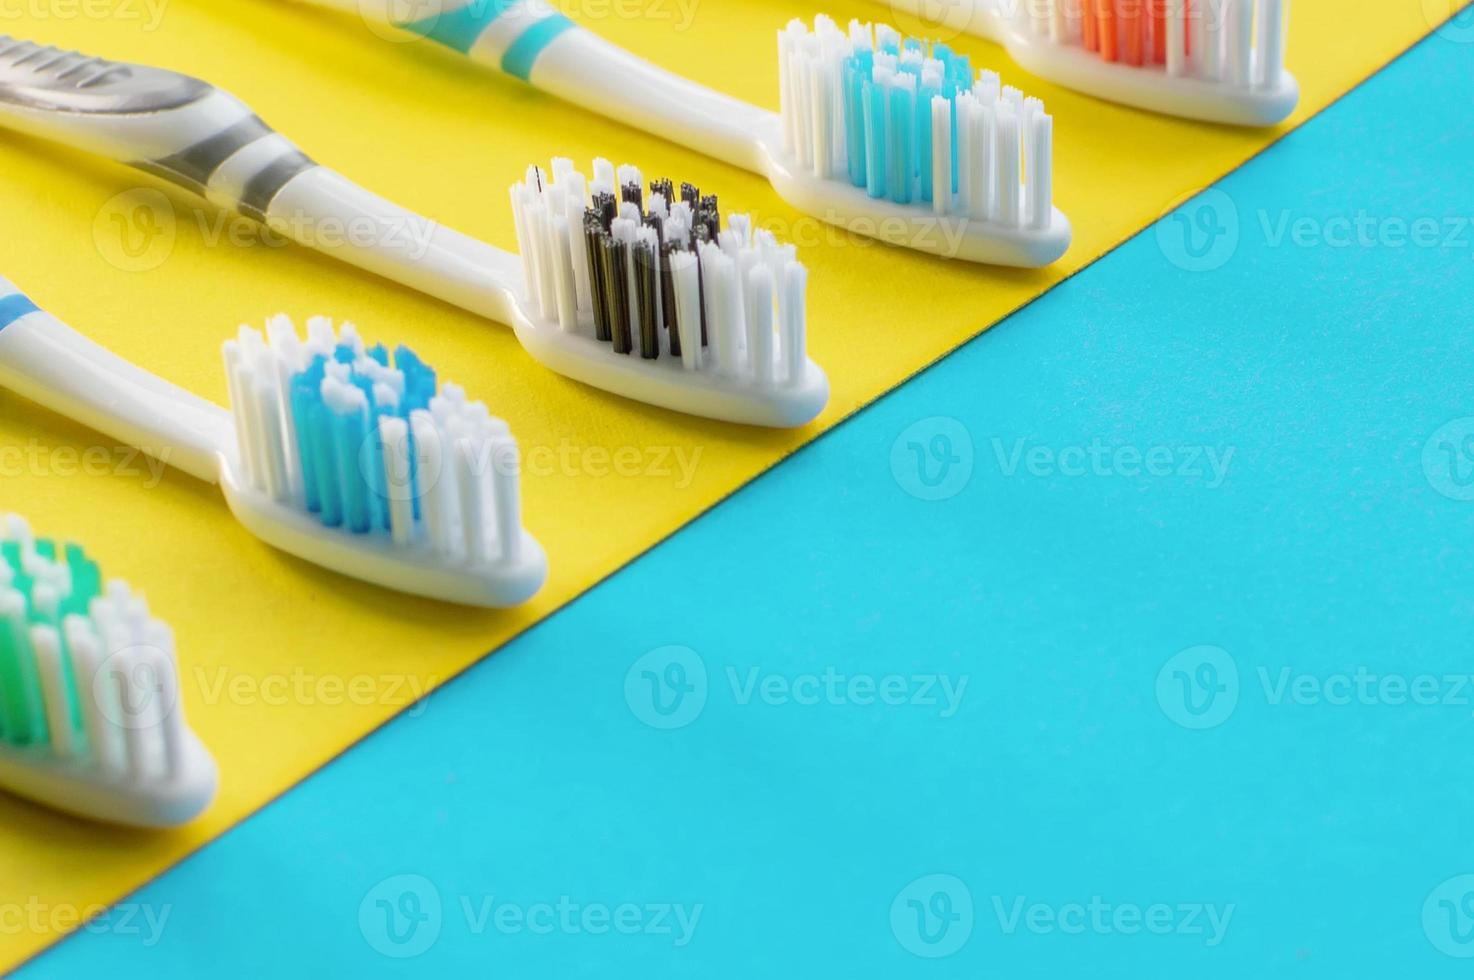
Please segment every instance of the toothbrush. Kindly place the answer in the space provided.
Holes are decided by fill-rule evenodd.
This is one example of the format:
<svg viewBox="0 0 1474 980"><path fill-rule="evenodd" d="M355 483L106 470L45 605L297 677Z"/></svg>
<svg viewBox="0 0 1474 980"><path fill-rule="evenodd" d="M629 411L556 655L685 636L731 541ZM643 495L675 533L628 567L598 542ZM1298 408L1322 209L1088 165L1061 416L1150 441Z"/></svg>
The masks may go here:
<svg viewBox="0 0 1474 980"><path fill-rule="evenodd" d="M130 364L45 313L8 282L0 278L0 386L140 449L194 477L220 485L232 512L252 533L283 551L352 577L403 592L465 605L499 607L520 604L538 591L546 576L546 559L538 542L521 526L517 445L505 425L453 384L438 388L435 373L404 347L396 351L393 368L383 347L367 348L350 324L337 333L327 318L312 319L304 342L286 316L274 317L263 334L245 327L223 347L232 407L226 411Z"/></svg>
<svg viewBox="0 0 1474 980"><path fill-rule="evenodd" d="M828 379L804 350L804 272L794 253L750 228L726 247L746 272L762 267L773 280L749 295L742 317L780 325L797 344L757 336L733 359L672 356L678 316L662 308L658 323L665 336L659 351L643 346L636 357L601 334L591 308L584 306L563 318L541 302L534 266L551 274L552 264L504 252L392 204L314 162L232 96L199 80L162 69L105 61L0 36L0 125L90 151L169 180L325 253L491 319L511 324L524 348L543 365L574 379L627 397L686 413L746 424L781 427L801 426L816 417L828 401ZM311 235L318 226L372 230L368 236ZM688 225L687 230L719 235L719 227ZM423 242L405 234L406 229L423 229ZM694 239L683 244L692 252L702 243ZM765 310L758 306L768 295L774 299Z"/></svg>
<svg viewBox="0 0 1474 980"><path fill-rule="evenodd" d="M145 601L120 580L104 584L98 566L78 547L35 538L27 524L17 516L0 514L0 787L57 809L96 820L147 828L167 828L189 823L207 807L215 795L218 774L213 758L184 721L173 632L152 616Z"/></svg>
<svg viewBox="0 0 1474 980"><path fill-rule="evenodd" d="M1204 121L1258 127L1275 125L1291 115L1299 101L1298 83L1284 65L1289 0L950 0L938 19L934 0L886 0L893 9L943 23L1002 45L1022 68L1037 76L1096 97L1147 110Z"/></svg>
<svg viewBox="0 0 1474 980"><path fill-rule="evenodd" d="M1072 239L1069 221L1053 204L1053 121L1038 100L1026 100L988 71L974 77L969 61L944 47L903 40L893 29L853 23L845 34L827 17L817 17L812 33L796 20L779 33L781 111L774 114L668 73L573 24L543 0L446 0L419 20L394 21L389 3L369 0L308 0L402 27L568 101L769 178L779 195L799 210L869 237L947 257L1007 266L1042 267L1062 257ZM968 145L959 131L962 116L976 111Z"/></svg>

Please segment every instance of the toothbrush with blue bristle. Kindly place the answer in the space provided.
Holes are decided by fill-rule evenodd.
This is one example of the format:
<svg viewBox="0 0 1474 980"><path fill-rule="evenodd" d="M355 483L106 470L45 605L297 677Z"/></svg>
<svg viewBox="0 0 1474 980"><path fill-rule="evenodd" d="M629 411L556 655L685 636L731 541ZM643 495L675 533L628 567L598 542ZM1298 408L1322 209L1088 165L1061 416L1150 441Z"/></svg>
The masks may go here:
<svg viewBox="0 0 1474 980"><path fill-rule="evenodd" d="M119 580L105 583L98 565L78 546L35 537L24 519L0 514L0 787L51 807L101 821L150 828L174 827L195 819L214 798L217 782L216 762L184 720L174 636L168 625L153 617L144 598Z"/></svg>
<svg viewBox="0 0 1474 980"><path fill-rule="evenodd" d="M514 196L521 256L506 252L406 210L316 163L234 97L198 79L150 66L113 62L0 36L0 126L81 148L180 185L312 248L490 319L510 324L527 353L560 374L623 396L694 415L753 425L795 427L817 417L829 399L828 377L806 352L806 270L792 249L733 214L724 230L711 194L678 201L668 188L659 214L631 202L626 186L615 187L614 214L562 160L555 163L551 188L535 168ZM585 212L597 209L614 243L613 264L631 290L623 307L607 304L623 331L611 329L582 287L574 304L559 306L560 285L588 279L587 254L580 248ZM735 303L719 315L707 309L706 265L688 271L691 258L713 242L732 260ZM642 294L638 289L674 274L674 289ZM705 344L730 342L732 356L702 356ZM681 343L694 318L702 324L700 344ZM311 234L318 227L358 229L354 236ZM639 332L639 346L621 343L628 331ZM529 225L550 208L546 227Z"/></svg>
<svg viewBox="0 0 1474 980"><path fill-rule="evenodd" d="M221 487L232 512L249 530L273 546L332 570L398 591L467 605L497 607L519 604L535 594L547 576L542 546L522 527L518 446L507 425L453 384L439 384L435 373L410 350L366 346L350 323L336 330L328 318L311 319L304 338L285 315L271 318L264 332L245 326L223 349L232 409L221 408L126 362L43 311L11 284L0 278L0 386L149 453L175 468Z"/></svg>
<svg viewBox="0 0 1474 980"><path fill-rule="evenodd" d="M779 195L797 209L860 234L933 254L1004 266L1041 267L1060 259L1071 242L1070 222L1053 204L1053 120L1040 101L1002 84L995 72L975 72L968 58L943 45L903 37L890 27L853 21L842 31L830 17L818 16L811 30L797 19L778 33L780 112L770 112L669 73L577 26L543 0L449 0L412 19L396 19L390 0L308 0L416 33L567 101L769 178Z"/></svg>

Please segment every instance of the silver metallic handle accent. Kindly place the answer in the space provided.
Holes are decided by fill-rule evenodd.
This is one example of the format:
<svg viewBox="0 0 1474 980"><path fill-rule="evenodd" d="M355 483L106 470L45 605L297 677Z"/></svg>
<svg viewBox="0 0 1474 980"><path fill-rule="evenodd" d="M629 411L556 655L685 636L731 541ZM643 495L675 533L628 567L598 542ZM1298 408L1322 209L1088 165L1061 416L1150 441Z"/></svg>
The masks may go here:
<svg viewBox="0 0 1474 980"><path fill-rule="evenodd" d="M93 152L155 175L260 221L281 189L292 179L316 164L272 129L239 100L201 80L161 68L106 60L0 35L0 125Z"/></svg>

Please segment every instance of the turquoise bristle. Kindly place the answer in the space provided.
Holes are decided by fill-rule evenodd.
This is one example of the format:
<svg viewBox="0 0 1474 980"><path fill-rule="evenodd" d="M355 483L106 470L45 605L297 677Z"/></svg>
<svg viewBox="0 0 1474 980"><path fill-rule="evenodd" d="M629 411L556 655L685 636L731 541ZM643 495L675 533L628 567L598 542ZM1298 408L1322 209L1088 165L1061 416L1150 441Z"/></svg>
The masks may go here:
<svg viewBox="0 0 1474 980"><path fill-rule="evenodd" d="M437 374L410 349L401 345L393 354L392 367L403 375L403 392L396 402L380 405L375 389L375 376L360 358L365 358L388 370L392 359L383 344L360 352L346 342L333 348L332 361L350 368L345 376L336 376L363 395L363 407L353 412L336 411L325 402L323 392L330 375L327 357L319 355L290 381L290 402L308 511L317 515L326 527L340 527L357 534L391 530L390 497L380 426L384 417L408 420L412 412L427 410L438 389ZM409 491L419 516L417 474L411 473Z"/></svg>
<svg viewBox="0 0 1474 980"><path fill-rule="evenodd" d="M913 148L916 129L913 118L914 96L910 91L897 87L889 90L890 157L887 168L887 196L893 201L900 204L909 203L912 178L915 174Z"/></svg>
<svg viewBox="0 0 1474 980"><path fill-rule="evenodd" d="M859 126L851 126L846 129L848 173L852 184L857 187L866 187L866 149L864 132ZM864 77L856 64L850 63L844 67L844 97L845 111L848 118L854 119L863 118Z"/></svg>
<svg viewBox="0 0 1474 980"><path fill-rule="evenodd" d="M867 79L863 85L865 110L863 128L866 146L867 172L867 193L872 198L879 199L886 197L886 122L885 89Z"/></svg>
<svg viewBox="0 0 1474 980"><path fill-rule="evenodd" d="M363 445L368 435L366 419L363 414L340 414L329 410L328 415L331 442L341 496L343 526L357 534L367 533L371 529L370 512L365 483L358 468L359 460L358 448Z"/></svg>
<svg viewBox="0 0 1474 980"><path fill-rule="evenodd" d="M930 202L932 198L933 173L932 169L931 114L931 101L933 96L940 94L938 89L932 86L918 85L913 145L917 155L916 171L920 179L919 197L923 201Z"/></svg>
<svg viewBox="0 0 1474 980"><path fill-rule="evenodd" d="M958 55L942 44L928 46L918 39L906 38L901 48L890 42L879 43L878 51L902 58L894 65L898 74L914 79L914 91L874 84L875 50L859 50L844 60L842 105L846 124L848 175L854 186L866 188L870 196L907 204L915 198L927 203L934 199L931 129L931 104L934 97L941 96L951 104L950 185L945 191L949 197L958 189L957 97L971 90L973 76L970 58ZM942 66L941 84L922 81L925 58L936 59Z"/></svg>

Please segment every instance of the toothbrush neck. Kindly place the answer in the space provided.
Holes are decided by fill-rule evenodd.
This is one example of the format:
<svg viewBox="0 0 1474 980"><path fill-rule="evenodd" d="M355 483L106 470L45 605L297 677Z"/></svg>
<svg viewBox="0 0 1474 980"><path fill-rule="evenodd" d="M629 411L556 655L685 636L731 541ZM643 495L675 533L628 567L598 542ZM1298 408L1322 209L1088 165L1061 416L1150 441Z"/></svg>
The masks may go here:
<svg viewBox="0 0 1474 980"><path fill-rule="evenodd" d="M233 427L225 410L130 364L38 309L0 278L0 385L46 408L59 413L207 482L218 483L220 459L234 443Z"/></svg>
<svg viewBox="0 0 1474 980"><path fill-rule="evenodd" d="M571 103L686 146L698 152L757 173L767 173L766 144L778 135L777 115L699 85L654 66L586 30L571 29L553 38L530 68L530 83Z"/></svg>
<svg viewBox="0 0 1474 980"><path fill-rule="evenodd" d="M394 204L325 167L316 166L294 177L275 195L263 219L267 225L306 246L489 319L510 324L515 308L513 297L523 291L524 276L519 258ZM335 232L353 228L352 236Z"/></svg>
<svg viewBox="0 0 1474 980"><path fill-rule="evenodd" d="M934 37L940 32L981 37L1001 43L1010 29L1010 25L1037 5L1040 10L1045 10L1044 0L959 0L938 10L935 0L889 0L889 4L895 13L917 18L922 22L918 27L911 24L900 25L909 31L914 29L919 36Z"/></svg>

